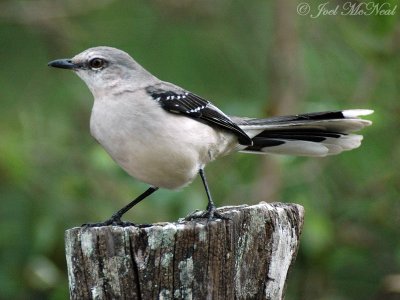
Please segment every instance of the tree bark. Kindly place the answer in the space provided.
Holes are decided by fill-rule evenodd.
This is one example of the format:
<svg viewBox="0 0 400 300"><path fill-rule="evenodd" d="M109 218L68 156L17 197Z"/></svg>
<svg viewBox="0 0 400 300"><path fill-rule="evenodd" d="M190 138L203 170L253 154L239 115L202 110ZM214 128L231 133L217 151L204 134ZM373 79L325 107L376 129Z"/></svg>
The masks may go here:
<svg viewBox="0 0 400 300"><path fill-rule="evenodd" d="M297 253L303 221L304 208L296 204L262 203L252 206L234 206L219 208L218 212L230 219L209 221L202 219L172 223L159 223L145 228L112 226L89 228L74 228L66 231L65 235L70 295L71 299L282 299L289 267L293 264Z"/></svg>

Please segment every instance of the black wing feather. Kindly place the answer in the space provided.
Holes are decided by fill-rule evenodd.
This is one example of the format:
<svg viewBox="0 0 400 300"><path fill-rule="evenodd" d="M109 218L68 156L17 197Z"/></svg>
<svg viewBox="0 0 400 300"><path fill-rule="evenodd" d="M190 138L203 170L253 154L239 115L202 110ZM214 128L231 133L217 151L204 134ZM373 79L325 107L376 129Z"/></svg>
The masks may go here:
<svg viewBox="0 0 400 300"><path fill-rule="evenodd" d="M235 123L227 116L220 111L210 102L192 93L184 91L180 92L168 91L159 89L152 87L145 89L153 99L160 103L161 107L170 112L180 114L202 121L211 126L215 125L230 131L236 135L240 144L245 145L252 145L252 139Z"/></svg>

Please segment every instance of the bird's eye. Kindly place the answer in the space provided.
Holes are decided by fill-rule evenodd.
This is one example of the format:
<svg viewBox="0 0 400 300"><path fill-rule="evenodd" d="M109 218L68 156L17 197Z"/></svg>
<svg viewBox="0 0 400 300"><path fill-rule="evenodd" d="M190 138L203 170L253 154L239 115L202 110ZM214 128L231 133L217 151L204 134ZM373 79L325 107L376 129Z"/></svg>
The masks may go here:
<svg viewBox="0 0 400 300"><path fill-rule="evenodd" d="M93 70L97 70L103 68L105 64L105 60L104 60L100 58L94 58L90 60L89 63L90 68L95 69Z"/></svg>

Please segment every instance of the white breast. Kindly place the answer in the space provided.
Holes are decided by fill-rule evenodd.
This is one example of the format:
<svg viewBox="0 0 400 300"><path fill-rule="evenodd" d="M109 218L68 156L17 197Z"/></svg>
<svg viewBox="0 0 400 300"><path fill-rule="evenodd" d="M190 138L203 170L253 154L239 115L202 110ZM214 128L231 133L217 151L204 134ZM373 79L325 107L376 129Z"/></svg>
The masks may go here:
<svg viewBox="0 0 400 300"><path fill-rule="evenodd" d="M232 134L222 134L211 127L185 116L172 114L161 108L157 102L150 99L139 93L133 93L124 99L108 100L97 99L93 107L91 118L91 133L121 167L129 174L139 180L154 186L172 189L181 187L191 182L197 174L199 169L215 158L225 153L228 144L235 143L236 139Z"/></svg>

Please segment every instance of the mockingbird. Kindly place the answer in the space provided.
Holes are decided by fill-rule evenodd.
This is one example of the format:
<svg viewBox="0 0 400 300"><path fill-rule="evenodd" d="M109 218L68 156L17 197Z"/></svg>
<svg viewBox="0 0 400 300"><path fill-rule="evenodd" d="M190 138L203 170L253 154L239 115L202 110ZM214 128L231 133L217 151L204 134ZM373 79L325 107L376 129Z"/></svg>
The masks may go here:
<svg viewBox="0 0 400 300"><path fill-rule="evenodd" d="M52 61L47 65L54 67L73 70L87 85L94 97L94 102L90 122L91 134L105 149L114 160L131 176L150 185L147 190L104 222L88 225L95 226L118 225L123 226L133 224L121 221L122 215L139 202L160 188L177 189L186 186L200 173L208 198L208 206L202 217L212 218L219 217L209 189L204 171L205 165L221 156L236 152L259 153L273 153L306 156L323 156L336 154L359 147L363 136L350 133L372 124L367 120L358 117L371 114L373 110L359 109L321 112L260 119L228 116L209 101L176 85L160 80L147 71L125 52L111 47L95 47L86 50L70 59L60 59Z"/></svg>

